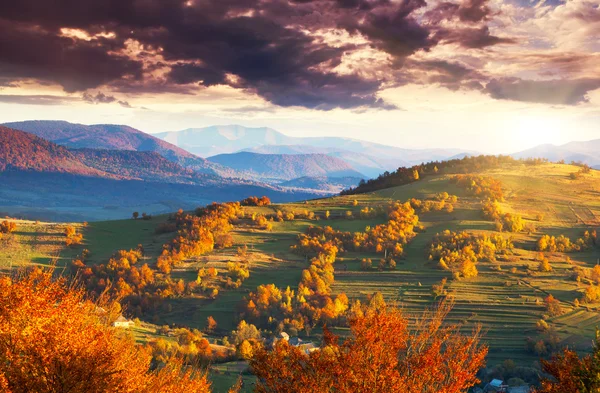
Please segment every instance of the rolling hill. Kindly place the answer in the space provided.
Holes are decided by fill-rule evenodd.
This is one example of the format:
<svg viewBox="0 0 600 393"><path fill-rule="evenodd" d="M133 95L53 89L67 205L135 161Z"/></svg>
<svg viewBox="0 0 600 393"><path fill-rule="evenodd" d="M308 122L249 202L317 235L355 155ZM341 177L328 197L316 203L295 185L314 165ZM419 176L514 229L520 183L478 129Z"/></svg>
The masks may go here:
<svg viewBox="0 0 600 393"><path fill-rule="evenodd" d="M385 172L394 170L401 166L409 165L410 163L399 158L380 158L356 152L334 148L324 148L307 145L263 145L258 147L245 149L242 151L264 154L324 154L341 159L352 167L352 168L370 178L376 177Z"/></svg>
<svg viewBox="0 0 600 393"><path fill-rule="evenodd" d="M338 253L329 279L332 299L344 293L352 301L368 302L370 294L381 292L386 300L400 303L404 313L412 318L443 299L451 299L454 306L448 317L449 322L461 324L465 333L481 323L485 342L490 348L486 369L480 373L483 385L493 378L517 378L535 384L540 376L539 361L565 346L584 353L588 351L595 335L595 327L600 325L600 300L582 302L589 288L597 288L592 273L600 254L600 247L589 240L581 249L544 251L541 258L538 249L542 236L566 236L573 241L600 227L600 171L591 171L574 180L569 175L581 168L572 165L519 161L502 158L476 158L423 168L422 176L404 181L400 175L413 172L408 168L372 184L383 187L374 191L294 203L244 207L244 216L233 221L232 246L188 257L166 277L188 283L196 282L199 270L215 268L216 276L201 278L210 291L168 297L154 313L138 315L145 325L131 329L140 342L169 337L158 328L165 324L205 330L208 316L218 321L218 330L207 334L211 341L222 343L238 325L240 308L252 293L269 290L268 284L274 284L282 297L294 292L305 277L312 253L299 252L289 248L300 243L299 234L317 233L315 228L331 227L327 236L340 233L343 249ZM154 269L163 244L169 244L176 234L155 232L154 228L170 220L165 214L150 221L132 220L93 222L81 230L90 253L89 265L105 263L113 252L142 245L146 251L147 264ZM417 207L418 227L393 266L380 265L384 251L347 243L345 239L358 241L389 219L386 212L392 202L407 202ZM510 241L512 246L489 247L490 257L476 259L477 274L470 277L458 277L429 255L444 232L465 233L474 238ZM0 264L13 263L16 251L37 257L36 263L48 263L57 250L63 232L51 224L44 226L24 222L12 242L32 244L31 248L3 248L0 252ZM498 206L504 212L520 216L526 229L513 232L499 231L494 218L484 214L486 187L470 187L471 181L459 184L456 175L497 181L503 196ZM319 326L302 329L255 318L252 322L263 329L264 336L282 326L292 335L318 344L323 338ZM212 366L211 374L222 392L234 383L245 362L238 360ZM247 264L249 276L237 286L227 280L231 272L232 261ZM332 319L327 326L336 334L348 334L341 320ZM252 217L273 217L270 228L258 228ZM549 295L558 300L559 312L550 315L547 299ZM61 250L60 267L80 250ZM31 241L32 233L41 233L39 244ZM249 387L252 382L252 375L243 377ZM455 201L444 197L444 193L456 196ZM541 269L543 257L550 268ZM293 305L297 298L292 294L289 301ZM248 250L241 254L238 246ZM284 219L276 219L283 211Z"/></svg>
<svg viewBox="0 0 600 393"><path fill-rule="evenodd" d="M155 134L156 136L202 157L207 157L250 149L254 152L263 153L267 152L288 154L294 151L302 153L308 145L312 149L303 153L328 153L341 151L358 153L379 159L389 160L393 163L389 169L395 169L403 163L414 164L429 161L440 160L463 153L476 153L459 149L407 149L348 138L338 137L291 137L273 129L265 127L259 128L250 128L237 125L226 125L189 129ZM275 150L270 150L270 145L285 145Z"/></svg>
<svg viewBox="0 0 600 393"><path fill-rule="evenodd" d="M36 121L11 122L3 125L7 127L31 133L54 143L72 148L79 148L134 151L147 152L156 152L170 161L200 172L212 174L218 174L220 169L209 162L163 140L128 126L122 125L87 125L70 123L65 121Z"/></svg>
<svg viewBox="0 0 600 393"><path fill-rule="evenodd" d="M277 180L289 180L302 177L350 177L361 178L365 176L356 171L343 160L323 154L307 154L301 155L279 154L262 154L246 152L218 155L207 158L210 161L233 169L240 175L250 179Z"/></svg>
<svg viewBox="0 0 600 393"><path fill-rule="evenodd" d="M77 175L100 176L106 175L102 171L87 166L82 162L66 148L47 141L34 135L24 132L0 126L0 171L28 171L77 174Z"/></svg>
<svg viewBox="0 0 600 393"><path fill-rule="evenodd" d="M338 193L342 190L357 186L362 179L355 177L313 177L305 176L280 183L281 186L288 188L294 188L306 190L313 190L328 191L332 193Z"/></svg>
<svg viewBox="0 0 600 393"><path fill-rule="evenodd" d="M110 150L100 149L70 149L71 154L88 167L96 169L106 174L111 174L118 178L132 180L140 180L157 182L208 185L220 183L222 179L217 176L204 174L188 169L168 160L156 152L144 151Z"/></svg>
<svg viewBox="0 0 600 393"><path fill-rule="evenodd" d="M525 158L536 157L545 158L551 161L556 162L563 160L566 162L581 162L596 167L600 167L600 139L586 141L574 141L561 145L543 144L530 149L515 153L510 156L517 158Z"/></svg>

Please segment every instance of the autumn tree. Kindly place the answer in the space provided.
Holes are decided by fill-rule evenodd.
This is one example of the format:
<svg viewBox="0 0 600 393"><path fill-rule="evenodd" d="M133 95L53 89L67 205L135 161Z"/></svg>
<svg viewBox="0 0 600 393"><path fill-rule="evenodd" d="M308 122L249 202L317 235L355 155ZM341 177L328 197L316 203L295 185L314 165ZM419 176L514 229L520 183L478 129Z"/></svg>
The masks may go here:
<svg viewBox="0 0 600 393"><path fill-rule="evenodd" d="M180 393L187 392L210 393L210 385L205 375L188 368L183 371L181 361L168 362L157 371L150 371L152 357L148 349L137 345L133 340L110 326L110 313L100 313L97 305L87 299L83 290L75 288L63 279L53 280L51 271L36 269L17 278L0 277L0 388L13 393L37 392L44 393L73 392L139 392Z"/></svg>
<svg viewBox="0 0 600 393"><path fill-rule="evenodd" d="M16 222L12 221L5 220L0 223L0 233L4 234L8 234L13 232L17 230L17 226Z"/></svg>
<svg viewBox="0 0 600 393"><path fill-rule="evenodd" d="M217 323L215 319L211 316L207 317L207 322L206 331L210 333L210 332L214 332L214 331L217 327Z"/></svg>
<svg viewBox="0 0 600 393"><path fill-rule="evenodd" d="M82 244L83 242L83 234L79 233L77 233L77 229L73 226L69 225L65 227L64 235L65 233L65 245L69 247L74 247Z"/></svg>
<svg viewBox="0 0 600 393"><path fill-rule="evenodd" d="M542 360L543 371L552 377L541 380L541 387L534 392L537 393L594 393L600 391L600 334L596 330L596 339L593 348L592 354L579 358L577 353L569 349L565 349L562 354L558 354L550 360Z"/></svg>
<svg viewBox="0 0 600 393"><path fill-rule="evenodd" d="M132 214L132 218L135 220L137 220L139 216L139 212L135 211Z"/></svg>
<svg viewBox="0 0 600 393"><path fill-rule="evenodd" d="M400 309L387 306L366 308L349 319L351 334L343 343L326 329L321 349L307 354L282 340L277 343L273 350L256 349L249 364L258 378L256 389L257 393L286 392L308 393L319 392L389 392L460 393L479 382L476 376L477 371L483 366L487 348L481 345L479 328L469 335L460 334L459 326L447 326L442 324L450 309L448 304L441 304L438 308L425 314L418 320L416 329L409 329L407 319Z"/></svg>

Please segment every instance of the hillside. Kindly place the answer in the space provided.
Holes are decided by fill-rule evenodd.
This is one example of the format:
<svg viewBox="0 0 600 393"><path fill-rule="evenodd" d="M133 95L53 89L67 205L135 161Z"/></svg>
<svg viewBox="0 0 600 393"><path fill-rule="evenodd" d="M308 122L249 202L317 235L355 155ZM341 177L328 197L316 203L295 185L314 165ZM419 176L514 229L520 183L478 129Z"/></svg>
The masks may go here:
<svg viewBox="0 0 600 393"><path fill-rule="evenodd" d="M247 178L279 180L289 180L301 177L356 177L361 178L365 176L354 170L352 167L342 160L323 154L289 155L279 154L261 154L245 152L230 154L225 154L209 157L209 161L231 168Z"/></svg>
<svg viewBox="0 0 600 393"><path fill-rule="evenodd" d="M122 125L91 125L75 124L64 121L24 121L4 124L5 126L30 133L57 144L73 148L81 148L115 150L125 150L145 152L155 152L169 160L201 172L214 174L218 173L207 161L165 141L128 126Z"/></svg>
<svg viewBox="0 0 600 393"><path fill-rule="evenodd" d="M159 309L138 314L142 320L151 320L159 325L170 324L203 329L209 315L218 322L219 330L209 336L219 341L236 327L246 300L260 285L273 284L284 294L288 285L293 292L305 278L302 272L311 263L312 249L327 236L340 242L330 286L332 302L341 294L366 302L372 293L380 291L386 300L398 301L407 315L417 315L441 298L453 299L454 305L448 321L462 323L466 332L481 323L485 333L484 340L490 347L487 371L482 372L482 379L518 377L530 383L537 383L539 357L546 357L565 345L583 352L589 350L595 327L600 325L600 298L593 297L596 279L593 270L600 255L594 231L600 224L600 172L590 171L574 179L570 174L581 171L581 167L549 163L482 157L435 164L436 170L424 165L420 177L398 186L358 194L294 203L242 207L244 218L234 220L230 245L187 257L175 266L170 276L185 283L196 282L199 270L215 269L217 277L203 276L202 282L208 289L166 299ZM86 248L90 250L89 264L105 263L114 251L142 245L147 252L147 262L154 267L163 244L170 242L174 233L155 232L151 229L169 220L161 215L155 223L131 220L97 222L83 229ZM412 233L410 227L404 227L408 238L391 241L401 245L401 253L385 260L383 248L359 244L365 236L374 236L371 241L378 242L395 235L396 226L386 226L391 201L404 202L409 200L411 208L403 207L397 212L415 210L419 220ZM458 247L456 261L449 253L444 264L436 260L452 236L462 236L463 246L473 241L475 253L485 253L472 260L475 270L461 270L468 259ZM213 377L223 389L236 380L221 371L243 368L243 361L213 365ZM304 330L285 324L285 330L307 341L320 341L321 334L316 321L316 327ZM272 314L246 314L246 320L269 332L278 325L266 322L266 315L283 318L274 308ZM549 240L562 242L564 248L538 251L547 234ZM235 285L235 263L248 267L248 276ZM344 334L345 328L332 319L328 325L334 332ZM315 235L305 248L293 249L310 233ZM516 363L518 371L502 368L508 358ZM310 226L317 228L331 227L327 235L309 231ZM261 216L274 218L266 228L257 218ZM490 206L503 213L490 216ZM497 197L495 204L489 205L485 200ZM218 295L210 295L212 288L218 288ZM505 224L501 232L498 228L498 222ZM555 299L548 303L549 294ZM141 331L135 334L154 334Z"/></svg>
<svg viewBox="0 0 600 393"><path fill-rule="evenodd" d="M30 171L43 172L66 173L94 176L102 176L106 175L102 171L88 167L67 149L50 142L31 134L1 126L0 127L0 171Z"/></svg>
<svg viewBox="0 0 600 393"><path fill-rule="evenodd" d="M280 183L281 186L291 188L295 188L307 190L309 189L314 190L324 191L332 193L338 193L343 190L351 187L355 187L361 180L361 178L353 177L309 177L307 176L294 179Z"/></svg>
<svg viewBox="0 0 600 393"><path fill-rule="evenodd" d="M306 145L263 145L258 147L245 149L242 151L264 154L315 154L319 153L324 154L341 159L348 164L355 170L370 178L376 177L385 172L394 170L401 166L409 165L409 163L399 158L380 158L337 148L323 148Z"/></svg>
<svg viewBox="0 0 600 393"><path fill-rule="evenodd" d="M551 161L556 162L563 160L568 163L571 162L581 162L593 166L600 166L600 139L586 141L574 141L560 146L549 144L540 145L533 148L510 155L516 158L527 158L536 157L545 158Z"/></svg>
<svg viewBox="0 0 600 393"><path fill-rule="evenodd" d="M93 168L108 174L112 174L120 178L132 180L141 180L157 182L175 183L198 184L206 185L219 183L219 177L213 176L198 173L190 169L186 169L178 164L168 160L156 152L144 151L110 150L98 149L72 149L70 153L88 167Z"/></svg>

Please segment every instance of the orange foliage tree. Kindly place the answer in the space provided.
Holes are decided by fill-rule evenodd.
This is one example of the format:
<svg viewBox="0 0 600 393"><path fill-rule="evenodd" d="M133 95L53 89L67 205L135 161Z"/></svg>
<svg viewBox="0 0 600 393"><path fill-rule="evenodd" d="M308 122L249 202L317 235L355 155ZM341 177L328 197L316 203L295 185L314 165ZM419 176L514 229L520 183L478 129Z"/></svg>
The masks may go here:
<svg viewBox="0 0 600 393"><path fill-rule="evenodd" d="M210 392L210 384L204 375L190 368L182 369L182 361L175 360L167 363L157 371L150 371L152 357L148 348L136 346L133 339L125 336L117 329L110 327L110 319L92 302L86 299L84 290L67 286L65 279L53 280L51 272L38 269L15 279L7 277L0 278L0 388L13 393L30 392L137 392L146 393Z"/></svg>
<svg viewBox="0 0 600 393"><path fill-rule="evenodd" d="M436 310L426 313L417 323L416 329L409 329L408 320L399 309L383 305L375 308L371 307L350 318L351 336L343 342L326 330L322 349L307 354L282 340L277 343L273 350L257 349L250 364L258 379L256 391L260 393L311 392L416 392L459 393L479 382L475 374L484 364L487 348L480 344L480 333L478 328L471 335L460 334L459 326L444 326L443 322L451 306L442 303Z"/></svg>
<svg viewBox="0 0 600 393"><path fill-rule="evenodd" d="M594 344L592 354L579 358L577 353L569 349L565 349L562 354L556 355L550 360L542 360L543 371L553 378L546 378L541 381L541 387L534 392L537 393L591 393L600 391L600 334L596 330L596 340Z"/></svg>

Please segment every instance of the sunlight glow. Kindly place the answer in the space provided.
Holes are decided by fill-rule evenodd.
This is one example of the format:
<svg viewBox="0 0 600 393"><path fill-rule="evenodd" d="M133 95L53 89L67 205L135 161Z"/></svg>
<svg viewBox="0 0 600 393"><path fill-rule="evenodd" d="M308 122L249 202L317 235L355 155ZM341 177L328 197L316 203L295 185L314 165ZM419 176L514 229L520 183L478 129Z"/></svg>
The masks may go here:
<svg viewBox="0 0 600 393"><path fill-rule="evenodd" d="M517 119L514 138L519 138L522 146L527 146L532 147L541 144L562 144L565 137L562 122L555 118L538 116L524 116Z"/></svg>

